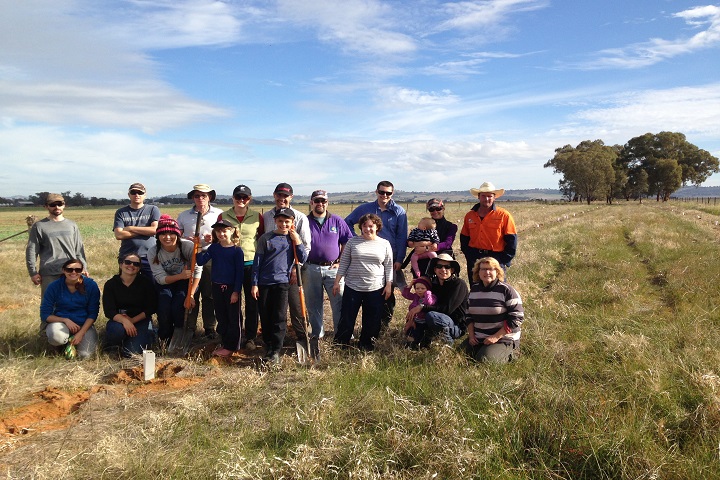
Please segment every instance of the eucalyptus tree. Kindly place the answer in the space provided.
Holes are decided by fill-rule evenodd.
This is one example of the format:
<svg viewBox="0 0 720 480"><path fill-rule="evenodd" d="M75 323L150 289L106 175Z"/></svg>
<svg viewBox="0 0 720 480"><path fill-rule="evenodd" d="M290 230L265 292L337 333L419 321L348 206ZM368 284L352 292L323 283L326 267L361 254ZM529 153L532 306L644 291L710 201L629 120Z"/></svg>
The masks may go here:
<svg viewBox="0 0 720 480"><path fill-rule="evenodd" d="M577 197L584 198L588 204L595 199L609 195L615 182L615 171L613 166L617 158L617 152L613 147L605 146L602 140L586 141L581 142L576 148L568 145L555 150L555 156L544 165L545 168L553 168L554 173L560 173L563 177L559 182L559 186L565 195L572 195L571 200Z"/></svg>

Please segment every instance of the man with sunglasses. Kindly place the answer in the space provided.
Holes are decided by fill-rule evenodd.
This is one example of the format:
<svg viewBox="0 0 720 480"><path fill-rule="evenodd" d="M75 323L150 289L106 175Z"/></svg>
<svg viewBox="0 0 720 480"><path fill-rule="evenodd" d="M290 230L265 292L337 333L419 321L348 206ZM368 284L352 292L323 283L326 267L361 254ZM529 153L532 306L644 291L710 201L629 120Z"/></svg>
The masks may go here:
<svg viewBox="0 0 720 480"><path fill-rule="evenodd" d="M382 221L382 228L377 235L390 243L393 254L393 268L396 272L402 269L402 265L407 246L408 228L407 216L405 210L393 201L394 185L389 181L382 181L377 184L376 191L376 201L359 205L344 219L351 230L363 215L370 213L378 215ZM393 293L385 302L381 323L383 327L387 327L392 319L396 301Z"/></svg>
<svg viewBox="0 0 720 480"><path fill-rule="evenodd" d="M341 252L349 239L354 235L342 217L331 213L327 209L329 198L326 190L316 190L311 194L310 205L309 225L313 247L302 269L302 278L310 324L312 329L310 342L311 350L310 355L316 360L319 354L318 339L324 336L323 319L323 291L327 292L331 308L334 331L336 334L340 315L342 300L342 283L338 294L333 296L332 291L336 276Z"/></svg>
<svg viewBox="0 0 720 480"><path fill-rule="evenodd" d="M146 187L141 183L132 183L128 190L128 196L131 204L116 210L113 227L115 238L121 242L118 258L122 258L133 252L137 252L140 258L141 264L140 273L153 281L153 275L147 257L147 250L155 244L155 233L160 215L160 209L154 205L148 205L144 203L146 196Z"/></svg>
<svg viewBox="0 0 720 480"><path fill-rule="evenodd" d="M33 224L30 229L28 243L26 249L26 263L29 275L33 284L41 286L41 297L45 292L48 285L63 275L62 265L69 259L74 258L81 260L87 276L87 263L85 255L83 241L77 224L71 220L64 218L65 201L62 195L55 193L49 193L46 199L45 207L48 211L47 217ZM38 256L40 265L38 269L37 262Z"/></svg>
<svg viewBox="0 0 720 480"><path fill-rule="evenodd" d="M201 249L205 251L212 242L212 226L216 221L222 210L210 204L216 199L216 191L206 184L197 184L187 193L187 198L193 200L194 206L187 210L183 211L178 215L177 222L184 238L192 240L195 233L198 211L202 217L199 232ZM216 325L212 295L211 262L207 262L203 267L202 275L195 296L195 306L187 316L192 325L197 320L202 300L202 315L205 338L214 339L218 337L215 329Z"/></svg>
<svg viewBox="0 0 720 480"><path fill-rule="evenodd" d="M252 193L250 187L240 183L233 191L233 206L219 215L217 221L227 221L234 226L239 234L245 260L243 281L244 309L244 318L241 311L240 319L244 329L243 340L245 349L255 350L259 316L257 300L251 295L252 279L252 267L256 249L256 241L265 232L263 217L257 212L249 207L252 201Z"/></svg>

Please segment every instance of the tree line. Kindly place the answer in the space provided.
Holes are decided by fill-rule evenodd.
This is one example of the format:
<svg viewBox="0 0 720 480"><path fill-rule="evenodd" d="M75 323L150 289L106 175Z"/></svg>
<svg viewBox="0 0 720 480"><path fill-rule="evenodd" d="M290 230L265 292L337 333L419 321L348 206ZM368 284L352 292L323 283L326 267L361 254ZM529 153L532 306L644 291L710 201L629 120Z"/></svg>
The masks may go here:
<svg viewBox="0 0 720 480"><path fill-rule="evenodd" d="M711 175L719 171L719 160L708 152L687 141L685 134L674 132L661 132L656 134L648 133L631 139L624 145L606 146L602 140L585 140L575 147L568 145L556 149L554 157L544 164L544 168L553 168L554 173L560 174L559 189L570 201L591 201L603 198L610 204L615 199L641 199L646 196L655 196L657 201L667 201L673 192L686 185L700 185Z"/></svg>

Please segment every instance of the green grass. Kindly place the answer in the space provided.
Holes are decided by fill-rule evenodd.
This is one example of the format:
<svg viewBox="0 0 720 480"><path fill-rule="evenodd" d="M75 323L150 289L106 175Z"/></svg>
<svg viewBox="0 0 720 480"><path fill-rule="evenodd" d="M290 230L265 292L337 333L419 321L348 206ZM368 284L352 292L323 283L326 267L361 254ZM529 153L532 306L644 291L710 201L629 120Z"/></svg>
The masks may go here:
<svg viewBox="0 0 720 480"><path fill-rule="evenodd" d="M720 353L719 288L720 266L716 261L719 231L709 213L669 204L622 202L616 205L506 204L518 222L520 249L508 279L523 295L526 313L520 360L507 366L472 364L460 351L437 345L419 353L402 349L399 331L406 301L400 299L392 327L373 354L333 350L324 342L325 367L300 369L287 357L279 370L211 366L199 360L183 364L187 374L205 379L192 387L136 397L102 379L127 365L102 356L89 362L69 362L47 355L36 334L39 299L23 268L23 240L0 243L0 259L7 286L0 291L0 418L32 400L29 394L51 384L72 392L103 384L104 392L96 394L73 415L77 422L68 428L18 439L0 449L0 471L10 478L339 478L428 479L433 478L720 479ZM90 270L102 282L113 273L117 242L110 237L112 210L68 210L68 218L78 219L90 252ZM0 210L0 227L11 230L25 215ZM446 217L458 221L469 206L453 204ZM415 208L409 212L412 226L423 213Z"/></svg>

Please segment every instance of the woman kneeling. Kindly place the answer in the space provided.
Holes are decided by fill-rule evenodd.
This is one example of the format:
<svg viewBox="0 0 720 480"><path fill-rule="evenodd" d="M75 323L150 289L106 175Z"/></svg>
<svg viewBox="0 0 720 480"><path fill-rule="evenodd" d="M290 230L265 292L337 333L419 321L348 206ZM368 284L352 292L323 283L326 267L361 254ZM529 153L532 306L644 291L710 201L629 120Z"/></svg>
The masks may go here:
<svg viewBox="0 0 720 480"><path fill-rule="evenodd" d="M65 356L69 359L76 357L86 358L93 354L97 348L98 338L97 331L93 325L99 313L100 291L95 281L82 275L84 268L80 260L71 258L62 265L63 275L49 285L42 299L40 310L42 325L47 324L45 331L50 345L59 347L65 345Z"/></svg>
<svg viewBox="0 0 720 480"><path fill-rule="evenodd" d="M519 345L524 314L521 298L516 290L504 281L504 272L497 260L491 257L485 257L478 260L473 267L473 282L469 296L469 302L467 322L468 328L468 339L465 344L468 355L477 361L489 361L503 363L511 362L519 353Z"/></svg>

